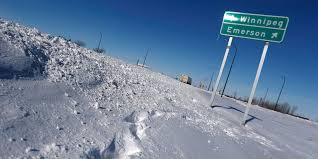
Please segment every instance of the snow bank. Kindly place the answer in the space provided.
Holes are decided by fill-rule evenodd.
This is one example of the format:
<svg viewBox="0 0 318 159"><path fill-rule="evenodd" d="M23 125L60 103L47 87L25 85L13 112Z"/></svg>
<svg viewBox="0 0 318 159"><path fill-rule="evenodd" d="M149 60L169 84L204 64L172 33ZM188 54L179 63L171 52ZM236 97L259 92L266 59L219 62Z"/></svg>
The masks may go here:
<svg viewBox="0 0 318 159"><path fill-rule="evenodd" d="M240 126L242 105L228 99L216 98L216 103L219 107L212 109L206 106L210 96L210 93L179 82L174 79L138 66L128 64L124 62L79 46L65 39L45 34L34 28L25 27L19 24L0 19L0 143L0 158L69 158L102 159L106 158L115 159L144 158L208 158L212 156L216 158L317 158L318 138L317 134L318 126L312 123L306 122L260 109L252 109L251 113L253 117L247 127Z"/></svg>

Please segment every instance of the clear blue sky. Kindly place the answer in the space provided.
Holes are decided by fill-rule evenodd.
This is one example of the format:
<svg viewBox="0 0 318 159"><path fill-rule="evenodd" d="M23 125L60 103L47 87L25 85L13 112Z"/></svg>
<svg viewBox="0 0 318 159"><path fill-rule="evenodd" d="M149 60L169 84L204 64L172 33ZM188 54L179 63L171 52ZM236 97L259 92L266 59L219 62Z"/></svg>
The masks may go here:
<svg viewBox="0 0 318 159"><path fill-rule="evenodd" d="M117 57L131 63L135 63L138 58L142 59L148 47L153 49L146 63L155 70L175 77L183 73L190 74L196 83L200 81L208 82L212 72L217 72L224 54L226 37L222 36L217 40L223 15L225 10L286 16L290 18L289 26L283 44L270 43L268 55L264 65L257 91L256 96L263 96L267 88L269 88L269 99L274 101L277 97L282 80L280 76L285 75L287 80L285 89L282 95L281 101L290 103L299 107L298 112L314 118L318 118L318 76L317 72L318 65L316 61L318 57L316 39L318 33L316 29L318 25L316 7L318 3L314 0L292 0L288 1L278 0L227 0L203 1L195 0L191 1L181 0L110 0L89 0L85 1L73 0L1 0L0 7L0 16L7 19L38 28L42 31L56 35L61 35L76 40L84 40L89 48L97 47L99 32L103 33L102 47L112 56ZM264 42L235 38L234 42L238 48L237 59L229 82L228 93L232 94L236 89L239 96L248 96L256 71ZM225 73L228 69L230 61L233 56L233 51L229 58ZM225 83L223 78L221 86Z"/></svg>

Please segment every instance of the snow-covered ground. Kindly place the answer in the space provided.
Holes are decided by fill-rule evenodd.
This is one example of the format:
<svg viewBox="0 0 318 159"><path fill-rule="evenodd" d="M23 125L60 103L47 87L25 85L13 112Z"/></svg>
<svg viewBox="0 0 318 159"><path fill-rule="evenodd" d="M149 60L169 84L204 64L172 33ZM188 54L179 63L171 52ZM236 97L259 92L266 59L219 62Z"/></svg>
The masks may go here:
<svg viewBox="0 0 318 159"><path fill-rule="evenodd" d="M217 97L214 108L206 106L210 97L210 93L179 82L171 78L144 68L126 63L120 60L94 52L61 38L42 33L36 29L27 27L0 19L0 158L71 158L94 159L130 159L139 158L143 159L198 158L235 158L240 159L255 158L277 158L314 159L318 158L318 124L268 110L254 105L250 113L250 119L245 127L239 124L246 104L230 99Z"/></svg>

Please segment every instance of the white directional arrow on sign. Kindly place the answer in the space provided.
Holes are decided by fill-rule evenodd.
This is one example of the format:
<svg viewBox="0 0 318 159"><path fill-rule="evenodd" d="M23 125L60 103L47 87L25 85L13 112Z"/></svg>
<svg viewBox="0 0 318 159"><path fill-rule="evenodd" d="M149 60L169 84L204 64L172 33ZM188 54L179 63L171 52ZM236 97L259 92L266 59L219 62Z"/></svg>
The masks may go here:
<svg viewBox="0 0 318 159"><path fill-rule="evenodd" d="M225 20L228 20L232 22L232 21L236 21L240 20L233 15L231 15L225 14L224 17Z"/></svg>
<svg viewBox="0 0 318 159"><path fill-rule="evenodd" d="M274 39L272 38L277 38L278 37L278 33L276 32L277 33L272 33L272 34L271 38Z"/></svg>

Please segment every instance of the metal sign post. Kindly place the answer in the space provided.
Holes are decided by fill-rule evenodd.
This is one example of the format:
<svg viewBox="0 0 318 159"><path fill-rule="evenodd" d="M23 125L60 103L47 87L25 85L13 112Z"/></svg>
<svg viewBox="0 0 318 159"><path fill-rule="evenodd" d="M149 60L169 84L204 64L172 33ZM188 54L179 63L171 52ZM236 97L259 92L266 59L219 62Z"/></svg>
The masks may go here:
<svg viewBox="0 0 318 159"><path fill-rule="evenodd" d="M226 11L224 15L220 32L221 35L230 36L229 44L228 44L221 67L215 86L215 90L213 92L212 97L209 104L212 106L216 93L218 85L220 80L231 43L232 37L236 37L257 40L266 41L257 71L256 75L249 98L247 106L243 117L242 124L245 125L247 120L248 113L251 106L252 102L256 89L260 75L267 52L269 46L269 42L281 43L283 40L288 26L289 18L284 16L278 16L257 14Z"/></svg>
<svg viewBox="0 0 318 159"><path fill-rule="evenodd" d="M209 106L213 106L213 102L217 91L218 87L223 71L225 65L230 49L232 43L233 37L230 37L228 42L227 46L223 59L220 70L219 71L217 79L215 84L214 89L212 93L212 96L209 102Z"/></svg>
<svg viewBox="0 0 318 159"><path fill-rule="evenodd" d="M265 46L264 46L262 55L260 61L257 71L253 85L249 98L248 102L244 115L243 119L241 124L244 125L246 124L246 122L249 110L254 96L255 92L258 82L262 69L265 59L269 45L269 42L265 42Z"/></svg>

